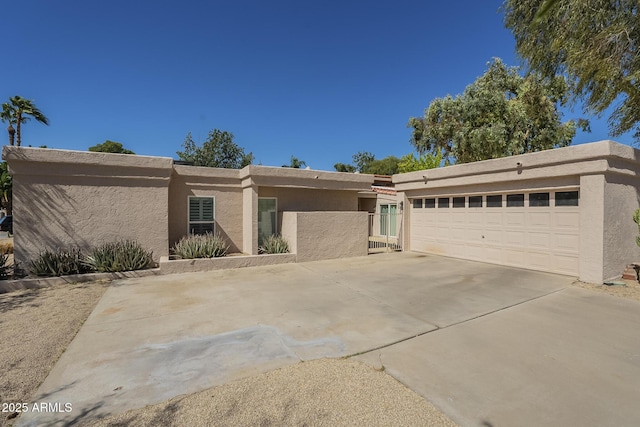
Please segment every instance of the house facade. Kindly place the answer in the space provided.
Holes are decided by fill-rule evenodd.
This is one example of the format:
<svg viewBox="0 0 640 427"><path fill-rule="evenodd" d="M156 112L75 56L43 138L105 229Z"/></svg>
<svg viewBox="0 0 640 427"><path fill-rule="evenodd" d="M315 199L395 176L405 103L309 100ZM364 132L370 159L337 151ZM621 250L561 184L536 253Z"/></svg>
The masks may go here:
<svg viewBox="0 0 640 427"><path fill-rule="evenodd" d="M15 147L4 147L3 154L13 176L15 261L25 264L42 250L75 246L86 249L114 239L134 239L153 251L155 259L169 255L169 248L186 234L210 231L224 236L233 252L255 255L264 236L280 233L288 239L298 261L366 255L369 237L392 233L396 238L396 248L570 275L592 283L620 276L626 265L640 260L640 251L634 240L639 231L631 216L640 205L640 151L608 140L594 143L498 159L395 175L390 179L371 175L253 166L237 170L184 166L168 158Z"/></svg>

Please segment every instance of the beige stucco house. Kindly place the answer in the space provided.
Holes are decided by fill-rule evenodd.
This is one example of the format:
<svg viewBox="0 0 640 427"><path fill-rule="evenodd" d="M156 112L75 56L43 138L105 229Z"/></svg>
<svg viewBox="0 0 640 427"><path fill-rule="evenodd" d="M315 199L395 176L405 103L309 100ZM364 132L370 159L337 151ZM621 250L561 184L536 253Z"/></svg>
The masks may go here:
<svg viewBox="0 0 640 427"><path fill-rule="evenodd" d="M182 166L167 158L14 147L4 147L3 152L14 178L14 202L15 260L25 262L42 250L74 245L86 248L111 240L131 237L154 251L155 258L168 255L170 246L190 232L214 231L224 236L234 252L257 254L262 237L279 232L289 239L298 261L367 254L368 236L378 229L392 230L401 249L430 253L570 275L592 283L620 276L626 264L640 260L640 250L634 242L638 229L631 216L640 205L640 151L608 140L589 144L436 169L395 175L390 179L370 175L254 166L235 170Z"/></svg>

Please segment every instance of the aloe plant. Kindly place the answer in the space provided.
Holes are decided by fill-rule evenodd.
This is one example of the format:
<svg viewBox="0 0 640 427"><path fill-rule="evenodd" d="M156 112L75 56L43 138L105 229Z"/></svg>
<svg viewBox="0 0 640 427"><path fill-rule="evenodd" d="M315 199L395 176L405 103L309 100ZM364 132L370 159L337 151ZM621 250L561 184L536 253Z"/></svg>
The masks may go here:
<svg viewBox="0 0 640 427"><path fill-rule="evenodd" d="M104 244L92 250L90 255L86 257L85 264L94 270L100 272L113 272L139 270L149 268L153 265L152 252L145 249L136 241L128 240L124 240Z"/></svg>
<svg viewBox="0 0 640 427"><path fill-rule="evenodd" d="M38 276L57 276L87 273L92 271L92 267L85 263L85 258L80 249L70 249L68 250L61 250L53 251L47 250L40 252L36 258L30 261L30 269L32 273Z"/></svg>
<svg viewBox="0 0 640 427"><path fill-rule="evenodd" d="M224 238L223 238L218 234L207 233L200 235L189 235L182 238L176 243L172 249L173 254L180 256L183 259L206 258L220 257L225 256L229 248Z"/></svg>
<svg viewBox="0 0 640 427"><path fill-rule="evenodd" d="M264 238L262 246L259 247L259 252L267 254L274 254L289 253L289 246L288 242L285 238L280 235L271 235Z"/></svg>

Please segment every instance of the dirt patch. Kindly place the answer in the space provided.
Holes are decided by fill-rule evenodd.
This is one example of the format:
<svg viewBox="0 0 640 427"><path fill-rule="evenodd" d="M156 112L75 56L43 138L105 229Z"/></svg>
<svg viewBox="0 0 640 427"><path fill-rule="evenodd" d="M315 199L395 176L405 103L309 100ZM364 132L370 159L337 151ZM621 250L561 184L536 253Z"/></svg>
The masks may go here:
<svg viewBox="0 0 640 427"><path fill-rule="evenodd" d="M48 288L12 292L0 295L0 393L0 403L31 403L31 398L76 334L109 285L98 283L60 285ZM7 413L0 413L0 426L11 426L17 414Z"/></svg>
<svg viewBox="0 0 640 427"><path fill-rule="evenodd" d="M613 282L621 284L610 285L586 283L578 281L574 282L573 285L582 288L604 293L614 296L640 301L640 284L636 281L619 279Z"/></svg>

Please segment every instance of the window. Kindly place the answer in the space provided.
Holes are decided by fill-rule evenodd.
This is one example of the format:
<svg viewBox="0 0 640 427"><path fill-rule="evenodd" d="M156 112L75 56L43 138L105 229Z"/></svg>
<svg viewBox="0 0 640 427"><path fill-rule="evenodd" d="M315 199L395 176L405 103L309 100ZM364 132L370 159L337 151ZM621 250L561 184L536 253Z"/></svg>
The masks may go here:
<svg viewBox="0 0 640 427"><path fill-rule="evenodd" d="M523 207L524 205L524 194L509 194L511 195L507 195L507 207Z"/></svg>
<svg viewBox="0 0 640 427"><path fill-rule="evenodd" d="M427 208L435 208L436 204L435 202L436 202L434 198L429 198L431 199L425 199L424 203L424 207Z"/></svg>
<svg viewBox="0 0 640 427"><path fill-rule="evenodd" d="M490 196L486 196L486 203L487 207L502 207L502 195L488 195Z"/></svg>
<svg viewBox="0 0 640 427"><path fill-rule="evenodd" d="M449 198L438 198L438 208L448 208L449 206Z"/></svg>
<svg viewBox="0 0 640 427"><path fill-rule="evenodd" d="M483 206L482 201L482 196L469 196L469 207L472 208L476 208L480 207L481 208Z"/></svg>
<svg viewBox="0 0 640 427"><path fill-rule="evenodd" d="M530 193L529 196L529 206L532 207L545 207L549 206L549 194L548 192L546 193Z"/></svg>
<svg viewBox="0 0 640 427"><path fill-rule="evenodd" d="M380 204L380 235L383 236L389 235L392 236L396 236L397 216L397 204Z"/></svg>
<svg viewBox="0 0 640 427"><path fill-rule="evenodd" d="M258 244L262 245L264 238L273 235L277 234L277 198L258 198Z"/></svg>
<svg viewBox="0 0 640 427"><path fill-rule="evenodd" d="M423 200L421 199L413 199L413 208L422 208L423 206Z"/></svg>
<svg viewBox="0 0 640 427"><path fill-rule="evenodd" d="M453 197L453 207L456 208L464 208L465 206L465 197Z"/></svg>
<svg viewBox="0 0 640 427"><path fill-rule="evenodd" d="M204 234L208 232L215 233L214 210L215 205L213 197L198 197L190 196L188 201L189 206L188 223L188 233L193 234Z"/></svg>
<svg viewBox="0 0 640 427"><path fill-rule="evenodd" d="M555 206L579 206L579 198L578 191L568 191L564 192L555 192Z"/></svg>

